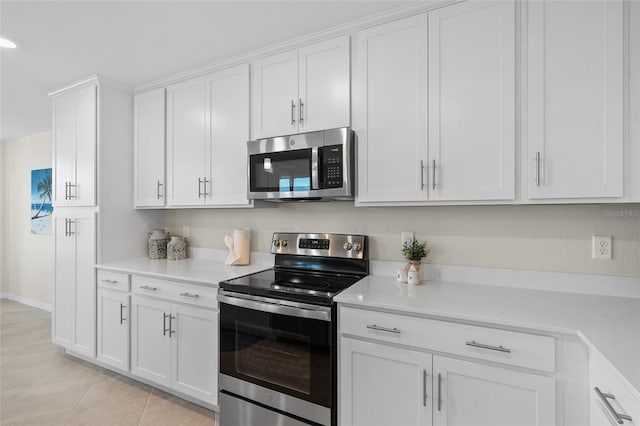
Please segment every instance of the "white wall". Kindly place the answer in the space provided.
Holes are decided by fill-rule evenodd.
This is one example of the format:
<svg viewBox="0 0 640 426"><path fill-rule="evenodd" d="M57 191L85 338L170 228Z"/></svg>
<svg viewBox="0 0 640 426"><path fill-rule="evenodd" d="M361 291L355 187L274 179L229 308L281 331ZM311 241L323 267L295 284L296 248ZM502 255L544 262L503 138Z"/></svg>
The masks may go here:
<svg viewBox="0 0 640 426"><path fill-rule="evenodd" d="M53 235L31 235L30 206L30 191L31 169L51 168L52 156L51 132L44 132L19 139L2 143L3 159L0 182L3 186L4 199L2 204L4 221L1 232L3 244L0 254L2 258L2 292L48 304L52 304L53 264Z"/></svg>
<svg viewBox="0 0 640 426"><path fill-rule="evenodd" d="M400 231L414 231L418 239L426 239L432 250L427 261L439 264L629 276L640 276L640 204L614 205L476 206L356 208L352 203L315 203L282 204L277 209L231 210L186 210L168 211L165 216L165 227L174 234L182 234L183 225L190 226L190 246L224 249L223 237L234 228L252 227L252 250L267 252L270 248L271 235L274 231L360 233L370 236L370 258L378 260L403 260L400 251ZM591 236L595 235L613 235L613 260L591 260Z"/></svg>

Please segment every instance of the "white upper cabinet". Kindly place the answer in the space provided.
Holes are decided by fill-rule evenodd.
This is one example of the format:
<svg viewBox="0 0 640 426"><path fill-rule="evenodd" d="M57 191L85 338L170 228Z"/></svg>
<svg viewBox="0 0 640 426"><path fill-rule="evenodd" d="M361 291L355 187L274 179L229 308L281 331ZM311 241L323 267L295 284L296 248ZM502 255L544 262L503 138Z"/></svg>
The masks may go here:
<svg viewBox="0 0 640 426"><path fill-rule="evenodd" d="M96 164L97 126L97 84L90 84L53 98L53 124L54 180L53 184L54 196L53 202L56 207L67 206L96 206Z"/></svg>
<svg viewBox="0 0 640 426"><path fill-rule="evenodd" d="M485 1L481 2L465 2L428 12L428 80L429 166L429 199L445 201L470 200L514 200L515 193L515 10L513 1Z"/></svg>
<svg viewBox="0 0 640 426"><path fill-rule="evenodd" d="M513 1L491 2L464 2L361 31L355 48L354 127L358 135L358 204L425 204L429 201L458 201L513 200L515 195L515 12Z"/></svg>
<svg viewBox="0 0 640 426"><path fill-rule="evenodd" d="M207 122L210 129L207 133L211 141L207 145L209 152L207 156L208 160L207 185L208 193L205 199L206 205L223 206L250 206L251 202L247 198L247 142L249 138L249 65L246 64L206 76Z"/></svg>
<svg viewBox="0 0 640 426"><path fill-rule="evenodd" d="M354 94L354 129L357 135L358 186L357 195L359 202L387 202L427 200L428 194L423 170L427 162L427 57L427 17L423 14L360 31L357 36L354 70L355 79Z"/></svg>
<svg viewBox="0 0 640 426"><path fill-rule="evenodd" d="M253 205L247 198L247 165L246 143L249 139L249 67L248 63L176 84L167 88L167 206L204 206L245 207Z"/></svg>
<svg viewBox="0 0 640 426"><path fill-rule="evenodd" d="M252 108L252 138L258 139L267 137L297 133L298 121L298 52L294 50L262 59L253 63Z"/></svg>
<svg viewBox="0 0 640 426"><path fill-rule="evenodd" d="M350 126L350 37L342 37L300 48L298 52L299 88L298 104L299 132L308 132L334 128L346 127Z"/></svg>
<svg viewBox="0 0 640 426"><path fill-rule="evenodd" d="M621 197L623 193L624 160L623 155L624 86L623 67L624 3L620 1L546 1L527 2L528 26L528 158L527 165L528 197L534 199L547 199L609 197Z"/></svg>
<svg viewBox="0 0 640 426"><path fill-rule="evenodd" d="M155 90L134 96L134 167L135 207L161 207L165 205L165 88Z"/></svg>
<svg viewBox="0 0 640 426"><path fill-rule="evenodd" d="M167 194L168 204L172 206L191 206L203 204L205 195L208 189L205 166L206 145L208 140L207 134L206 115L205 81L204 77L199 77L167 87L167 175L168 179Z"/></svg>
<svg viewBox="0 0 640 426"><path fill-rule="evenodd" d="M349 37L345 36L311 45L258 60L253 63L252 108L252 138L256 139L333 128L350 126L350 56Z"/></svg>

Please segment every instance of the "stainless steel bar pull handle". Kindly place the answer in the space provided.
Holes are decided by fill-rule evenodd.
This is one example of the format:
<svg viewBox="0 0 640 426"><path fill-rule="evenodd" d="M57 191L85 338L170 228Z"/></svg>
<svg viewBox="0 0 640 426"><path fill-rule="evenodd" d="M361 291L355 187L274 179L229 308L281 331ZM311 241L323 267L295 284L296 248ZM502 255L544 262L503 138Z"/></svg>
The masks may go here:
<svg viewBox="0 0 640 426"><path fill-rule="evenodd" d="M100 281L110 284L116 284L119 282L116 280L107 279L103 279Z"/></svg>
<svg viewBox="0 0 640 426"><path fill-rule="evenodd" d="M122 323L126 320L123 316L123 311L126 306L121 303L120 306L120 324L124 324Z"/></svg>
<svg viewBox="0 0 640 426"><path fill-rule="evenodd" d="M69 219L65 219L65 231L64 236L67 237L69 236L68 226L69 222Z"/></svg>
<svg viewBox="0 0 640 426"><path fill-rule="evenodd" d="M207 184L211 181L203 177L204 189L204 196L205 198L210 195L208 191L207 193Z"/></svg>
<svg viewBox="0 0 640 426"><path fill-rule="evenodd" d="M159 199L163 196L162 195L160 191L160 187L164 185L158 180L157 183L157 199Z"/></svg>
<svg viewBox="0 0 640 426"><path fill-rule="evenodd" d="M153 287L145 285L144 285L139 288L147 290L156 291L157 289L157 287Z"/></svg>
<svg viewBox="0 0 640 426"><path fill-rule="evenodd" d="M199 295L197 294L191 294L187 292L183 292L185 293L180 293L180 295L186 297L195 298L195 299L199 298Z"/></svg>
<svg viewBox="0 0 640 426"><path fill-rule="evenodd" d="M423 370L423 407L426 407L427 405L427 371L425 370Z"/></svg>
<svg viewBox="0 0 640 426"><path fill-rule="evenodd" d="M424 190L425 183L424 182L424 160L420 160L420 170L421 190Z"/></svg>
<svg viewBox="0 0 640 426"><path fill-rule="evenodd" d="M535 181L536 187L540 187L540 181L541 183L540 176L540 168L541 158L539 150L538 152L537 150L535 159L536 167L536 174Z"/></svg>
<svg viewBox="0 0 640 426"><path fill-rule="evenodd" d="M474 339L473 341L464 343L468 346L497 351L507 353L511 353L511 349L506 348L501 345L497 346L488 345L480 343L477 343Z"/></svg>
<svg viewBox="0 0 640 426"><path fill-rule="evenodd" d="M291 100L291 123L294 127L296 122L295 119L295 108L296 108L295 104L293 100Z"/></svg>
<svg viewBox="0 0 640 426"><path fill-rule="evenodd" d="M382 327L375 324L371 324L366 326L367 329L371 329L373 330L387 332L396 334L400 334L401 330L396 328L392 328Z"/></svg>
<svg viewBox="0 0 640 426"><path fill-rule="evenodd" d="M438 411L441 411L441 407L442 403L441 392L442 376L439 372L438 377L438 382L437 401L437 406Z"/></svg>
<svg viewBox="0 0 640 426"><path fill-rule="evenodd" d="M163 336L166 336L166 334L169 330L170 332L170 325L168 329L166 326L166 319L169 318L170 318L170 314L163 313Z"/></svg>
<svg viewBox="0 0 640 426"><path fill-rule="evenodd" d="M68 199L70 200L78 197L76 196L78 195L72 195L72 191L71 193L72 188L74 188L78 186L74 184L73 185L70 181L68 184Z"/></svg>
<svg viewBox="0 0 640 426"><path fill-rule="evenodd" d="M71 219L65 219L66 224L65 225L65 236L70 237L74 234L76 233L72 231L72 224L76 222L75 221Z"/></svg>
<svg viewBox="0 0 640 426"><path fill-rule="evenodd" d="M304 105L301 98L299 100L299 121L300 125L304 125L303 109Z"/></svg>
<svg viewBox="0 0 640 426"><path fill-rule="evenodd" d="M69 182L65 182L65 200L69 200Z"/></svg>
<svg viewBox="0 0 640 426"><path fill-rule="evenodd" d="M199 176L198 181L198 198L202 198L203 194L202 189L202 180Z"/></svg>
<svg viewBox="0 0 640 426"><path fill-rule="evenodd" d="M175 330L171 329L173 328L173 320L177 319L176 318L175 316L170 315L169 318L169 337L171 338L174 333L175 335Z"/></svg>
<svg viewBox="0 0 640 426"><path fill-rule="evenodd" d="M432 189L435 190L436 188L436 161L434 158L432 161Z"/></svg>
<svg viewBox="0 0 640 426"><path fill-rule="evenodd" d="M615 399L615 395L601 392L601 391L598 387L594 387L594 390L614 419L618 424L623 424L624 420L633 421L632 417L625 414L619 413L615 411L615 410L608 400L609 399Z"/></svg>

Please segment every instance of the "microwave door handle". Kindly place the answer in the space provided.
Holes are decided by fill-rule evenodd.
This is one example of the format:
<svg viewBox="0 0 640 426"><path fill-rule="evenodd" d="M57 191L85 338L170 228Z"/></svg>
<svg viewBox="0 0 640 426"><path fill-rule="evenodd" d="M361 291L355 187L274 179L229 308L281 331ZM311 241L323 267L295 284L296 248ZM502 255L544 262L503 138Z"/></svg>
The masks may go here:
<svg viewBox="0 0 640 426"><path fill-rule="evenodd" d="M313 147L311 150L311 189L320 189L319 182L319 158L318 147Z"/></svg>

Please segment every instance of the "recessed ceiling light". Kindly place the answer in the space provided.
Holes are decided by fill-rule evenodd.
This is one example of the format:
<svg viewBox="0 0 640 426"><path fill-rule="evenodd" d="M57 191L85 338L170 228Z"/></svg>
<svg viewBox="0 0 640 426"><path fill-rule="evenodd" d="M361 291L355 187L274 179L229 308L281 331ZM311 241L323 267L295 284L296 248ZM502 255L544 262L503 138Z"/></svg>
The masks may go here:
<svg viewBox="0 0 640 426"><path fill-rule="evenodd" d="M11 48L11 49L16 48L16 44L10 40L0 37L0 47Z"/></svg>

